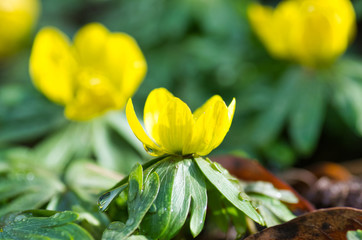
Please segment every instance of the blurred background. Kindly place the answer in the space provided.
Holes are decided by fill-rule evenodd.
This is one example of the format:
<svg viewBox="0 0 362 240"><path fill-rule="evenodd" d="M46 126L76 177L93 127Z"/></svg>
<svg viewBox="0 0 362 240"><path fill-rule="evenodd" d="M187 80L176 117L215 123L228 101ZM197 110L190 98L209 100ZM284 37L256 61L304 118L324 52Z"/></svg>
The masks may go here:
<svg viewBox="0 0 362 240"><path fill-rule="evenodd" d="M23 4L30 14L14 16L14 26L1 24L2 17L0 12L0 51L0 74L0 148L4 149L19 145L31 148L69 122L63 115L63 107L51 102L33 87L29 74L29 58L34 37L41 28L47 26L54 26L71 38L84 25L91 22L100 22L111 31L125 32L135 38L145 56L148 66L147 76L132 99L140 118L146 97L153 88L164 87L183 100L194 110L215 94L221 95L227 104L235 97L237 101L235 116L230 130L223 143L211 154L232 153L253 157L272 169L281 169L293 166L304 166L317 161L330 161L339 162L362 157L362 1L358 0L353 1L357 22L357 32L346 52L331 66L320 71L309 71L294 62L273 58L268 52L253 30L247 16L247 6L252 2L247 0L147 0L134 1L128 0L42 0L36 7L37 1ZM295 77L312 80L310 84L287 87L288 79ZM25 29L16 46L10 46L12 31L16 28ZM27 0L1 0L0 11L4 11L6 4L14 1L21 4ZM356 87L340 85L343 79L353 79ZM320 92L314 90L318 81L322 83L323 96L319 97ZM280 1L258 1L264 5L276 6Z"/></svg>

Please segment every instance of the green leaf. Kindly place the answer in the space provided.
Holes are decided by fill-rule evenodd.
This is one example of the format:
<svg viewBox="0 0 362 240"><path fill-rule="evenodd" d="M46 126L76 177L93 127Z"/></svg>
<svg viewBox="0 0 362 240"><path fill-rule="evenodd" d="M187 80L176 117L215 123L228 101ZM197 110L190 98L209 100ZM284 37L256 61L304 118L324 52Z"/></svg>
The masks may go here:
<svg viewBox="0 0 362 240"><path fill-rule="evenodd" d="M128 123L125 114L120 112L111 112L107 114L106 119L108 124L128 142L141 156L147 159L151 156L146 153L146 152L143 146L143 145L137 138L132 131L128 125Z"/></svg>
<svg viewBox="0 0 362 240"><path fill-rule="evenodd" d="M189 174L187 165L185 165L185 159L176 163L171 163L175 169L175 173L173 177L171 189L172 191L170 197L170 203L167 207L166 211L170 211L169 214L169 219L166 230L160 235L160 239L171 239L181 228L185 222L190 209L191 198L191 194L189 192L188 184L186 180ZM158 207L157 203L155 207ZM157 172L157 168L155 171Z"/></svg>
<svg viewBox="0 0 362 240"><path fill-rule="evenodd" d="M104 230L110 223L109 217L105 213L98 211L95 205L95 201L91 199L84 200L78 196L75 192L71 191L67 191L62 194L55 196L52 200L46 207L48 209L59 211L71 210L79 215L78 220L81 220L80 225L82 227L90 233L95 239L100 239Z"/></svg>
<svg viewBox="0 0 362 240"><path fill-rule="evenodd" d="M362 135L362 82L360 79L359 81L348 77L340 76L340 78L335 80L333 100L334 105L337 109L342 117L345 121L350 126L360 135Z"/></svg>
<svg viewBox="0 0 362 240"><path fill-rule="evenodd" d="M257 194L250 195L252 196L253 201L257 200L259 209L262 207L262 208L266 208L270 213L269 215L275 215L273 216L267 216L265 211L264 215L261 211L261 213L265 219L266 216L269 219L274 218L278 218L278 220L273 220L278 224L282 222L283 221L288 221L294 218L296 218L295 217L287 207L278 200L270 197ZM269 227L273 225L267 225Z"/></svg>
<svg viewBox="0 0 362 240"><path fill-rule="evenodd" d="M165 239L170 239L175 236L184 224L189 213L191 217L190 224L191 232L195 238L199 234L203 227L206 213L207 199L206 187L204 178L192 159L185 159L181 160L171 157L163 160L164 161L153 170L159 174L161 181L161 185L159 193L154 203L154 209L147 214L141 225L141 232L152 238Z"/></svg>
<svg viewBox="0 0 362 240"><path fill-rule="evenodd" d="M143 181L143 170L141 165L139 164L137 164L134 168L134 170L130 173L129 177L128 186L128 206L133 201L142 189Z"/></svg>
<svg viewBox="0 0 362 240"><path fill-rule="evenodd" d="M65 187L62 182L59 181L57 177L52 174L52 173L38 167L37 168L28 163L24 162L21 163L20 167L9 161L7 163L11 167L6 175L0 177L0 202L0 216L4 215L12 211L19 211L36 208L40 207L49 201L53 197L63 191Z"/></svg>
<svg viewBox="0 0 362 240"><path fill-rule="evenodd" d="M189 159L173 159L173 157L161 157L144 164L144 174L146 178L156 172L161 178L160 190L157 197L148 213L142 221L140 230L144 234L152 238L171 239L181 228L185 222L190 211L190 226L191 232L195 237L200 233L203 227L206 213L207 203L207 196L206 187L203 175L195 164L193 160ZM107 208L117 195L128 186L124 178L112 189L101 196L99 203L101 209ZM138 186L134 180L133 186L131 192L136 191ZM139 173L134 176L141 176ZM131 198L135 194L131 193Z"/></svg>
<svg viewBox="0 0 362 240"><path fill-rule="evenodd" d="M227 213L230 217L231 221L237 232L239 237L246 233L247 229L246 219L246 215L233 206L230 202L224 201L227 203L224 205L228 206L226 208Z"/></svg>
<svg viewBox="0 0 362 240"><path fill-rule="evenodd" d="M91 125L88 123L70 123L65 127L61 129L53 135L46 139L35 147L34 151L35 157L41 161L41 164L44 165L53 170L60 173L65 167L71 159L76 158L87 157L90 153L91 145L89 140L91 137Z"/></svg>
<svg viewBox="0 0 362 240"><path fill-rule="evenodd" d="M297 159L296 155L298 154L296 152L291 145L290 141L287 141L281 138L279 138L264 147L263 146L262 152L263 156L267 159L269 159L274 163L272 163L275 168L280 169L286 168L290 167L294 165Z"/></svg>
<svg viewBox="0 0 362 240"><path fill-rule="evenodd" d="M335 63L334 68L338 71L334 72L333 73L333 74L342 76L349 77L355 79L362 79L362 68L361 70L362 63L361 58L351 58L351 56L347 57L349 58L345 57L340 59Z"/></svg>
<svg viewBox="0 0 362 240"><path fill-rule="evenodd" d="M90 166L84 165L84 161L76 162L70 166L69 171L65 172L65 183L63 183L57 175L47 169L41 168L31 156L31 151L24 151L27 156L21 156L23 153L17 149L15 149L0 157L0 161L2 161L9 166L8 170L2 173L0 179L0 215L6 214L12 211L18 211L43 207L47 209L60 211L67 210L71 210L78 213L80 217L82 226L94 236L99 239L105 227L109 224L109 220L105 214L98 211L95 207L96 194L100 191L96 184L94 187L85 185L79 186L78 183L87 181L91 184L93 180L88 176L83 174L84 169L80 167L86 168ZM79 197L77 190L82 187L87 188L81 190L87 193ZM97 180L102 182L103 178L98 177L94 174ZM79 166L79 168L73 168L73 166Z"/></svg>
<svg viewBox="0 0 362 240"><path fill-rule="evenodd" d="M24 142L22 141L29 139L33 139L58 128L66 122L65 118L63 117L62 108L50 102L33 90L20 85L9 84L7 85L1 85L0 90L0 143L4 143L18 141Z"/></svg>
<svg viewBox="0 0 362 240"><path fill-rule="evenodd" d="M276 225L281 224L281 221L277 218L275 216L266 206L262 205L261 205L259 206L258 207L259 211L265 221L267 227L275 226Z"/></svg>
<svg viewBox="0 0 362 240"><path fill-rule="evenodd" d="M126 184L120 186L106 192L101 195L98 200L98 205L100 210L102 211L106 211L112 202L128 185Z"/></svg>
<svg viewBox="0 0 362 240"><path fill-rule="evenodd" d="M129 218L125 224L118 222L111 223L111 224L104 233L102 239L124 239L132 234L138 227L147 212L156 198L160 187L159 177L155 172L150 174L148 178L145 181L144 188L143 185L143 175L142 166L138 164L131 173L129 177L128 200L127 202Z"/></svg>
<svg viewBox="0 0 362 240"><path fill-rule="evenodd" d="M132 147L126 140L122 134L122 136L118 134L110 128L105 118L100 118L93 121L92 131L93 133L93 146L94 152L100 165L106 168L116 170L122 173L128 173L132 169L133 165L142 160L138 155L132 148Z"/></svg>
<svg viewBox="0 0 362 240"><path fill-rule="evenodd" d="M188 173L185 180L188 184L189 192L191 195L191 207L190 214L191 212L190 221L190 229L194 238L200 233L203 228L204 223L206 214L207 204L208 199L207 197L206 184L202 175L202 174L193 161L187 159L183 161L185 165L188 166L189 174Z"/></svg>
<svg viewBox="0 0 362 240"><path fill-rule="evenodd" d="M227 210L226 210L224 198L224 197L219 195L221 194L215 189L212 189L208 191L209 202L208 207L211 212L211 218L212 222L215 222L218 227L224 232L225 232L229 229L230 217Z"/></svg>
<svg viewBox="0 0 362 240"><path fill-rule="evenodd" d="M4 219L3 220L0 226L0 239L12 239L16 240L33 239L60 239L69 240L73 239L92 240L92 236L82 228L74 223L77 219L78 215L72 212L67 211L58 213L50 212L55 215L47 217L40 217L34 216L30 213L23 213L11 215Z"/></svg>
<svg viewBox="0 0 362 240"><path fill-rule="evenodd" d="M291 106L292 99L294 99L295 94L298 90L296 87L300 72L298 69L292 69L287 72L284 75L277 86L273 97L267 107L258 117L254 126L255 130L253 134L253 138L252 140L255 144L263 146L263 145L267 144L275 138L282 128L286 118Z"/></svg>
<svg viewBox="0 0 362 240"><path fill-rule="evenodd" d="M84 200L91 202L95 202L99 196L100 192L112 186L124 176L116 172L106 169L105 169L94 163L94 160L89 160L83 159L81 160L73 161L68 167L64 177L65 182L80 197Z"/></svg>
<svg viewBox="0 0 362 240"><path fill-rule="evenodd" d="M99 197L98 201L99 209L103 211L106 211L111 203L128 185L128 177L125 177L111 188L105 192ZM147 179L149 173L160 163L166 157L160 157L151 160L147 162L142 165L143 169L147 169L144 171L147 172L145 175Z"/></svg>
<svg viewBox="0 0 362 240"><path fill-rule="evenodd" d="M145 233L146 236L153 238L159 238L163 233L167 231L168 224L171 220L171 209L173 189L175 185L174 183L175 177L177 170L174 164L170 158L165 158L158 166L155 170L160 178L160 189L157 197L154 203L155 206L154 211L146 215L142 222L140 230L141 230L141 233ZM181 185L179 191L180 194L184 195L183 185ZM182 200L187 201L187 198Z"/></svg>
<svg viewBox="0 0 362 240"><path fill-rule="evenodd" d="M318 76L312 77L303 75L298 84L298 91L294 98L290 113L290 127L289 131L293 142L298 151L304 154L308 154L315 148L321 129L325 114L326 102L325 85Z"/></svg>
<svg viewBox="0 0 362 240"><path fill-rule="evenodd" d="M356 231L348 231L347 234L347 239L350 240L362 240L362 230L358 230Z"/></svg>
<svg viewBox="0 0 362 240"><path fill-rule="evenodd" d="M228 201L232 204L237 208L243 212L249 217L256 222L264 226L264 222L261 216L257 212L251 204L250 201L242 197L242 195L247 195L239 189L228 179L226 175L221 172L218 168L214 167L213 163L207 161L202 158L196 158L195 160L200 169L204 175Z"/></svg>
<svg viewBox="0 0 362 240"><path fill-rule="evenodd" d="M286 190L280 190L275 188L272 183L260 181L255 181L257 182L249 182L245 185L244 190L247 193L258 193L276 199L289 203L296 203L298 202L298 198L291 192Z"/></svg>
<svg viewBox="0 0 362 240"><path fill-rule="evenodd" d="M125 240L150 240L150 239L142 235L134 235L129 237Z"/></svg>

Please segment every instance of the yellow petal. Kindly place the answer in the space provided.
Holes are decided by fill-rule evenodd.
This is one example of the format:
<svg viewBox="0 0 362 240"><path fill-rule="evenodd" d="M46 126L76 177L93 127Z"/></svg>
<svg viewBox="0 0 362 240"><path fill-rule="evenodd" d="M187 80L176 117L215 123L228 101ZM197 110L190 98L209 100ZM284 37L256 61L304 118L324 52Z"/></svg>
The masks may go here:
<svg viewBox="0 0 362 240"><path fill-rule="evenodd" d="M62 104L64 104L72 99L73 95L73 80L74 74L77 68L77 64L72 55L70 49L69 40L65 35L56 29L47 27L41 30L37 35L35 39L30 58L30 72L34 85L46 96L53 101Z"/></svg>
<svg viewBox="0 0 362 240"><path fill-rule="evenodd" d="M230 125L234 116L235 110L236 101L234 97L232 101L229 105L228 108L228 114L230 123Z"/></svg>
<svg viewBox="0 0 362 240"><path fill-rule="evenodd" d="M124 105L124 103L119 103L117 97L118 93L110 83L108 79L101 75L91 75L84 71L83 74L79 74L77 80L78 84L74 94L74 98L66 104L65 114L67 118L73 120L82 121L89 120L93 118L101 115L110 110L115 110L119 109L120 104Z"/></svg>
<svg viewBox="0 0 362 240"><path fill-rule="evenodd" d="M303 45L303 48L294 47L294 51L297 59L301 64L314 67L319 65L328 64L332 62L345 51L349 43L351 34L353 33L353 24L354 14L353 9L349 8L348 2L341 0L336 0L326 1L324 0L316 1L304 0L300 7L300 10L302 17L300 25L294 28L294 42L290 43L296 46Z"/></svg>
<svg viewBox="0 0 362 240"><path fill-rule="evenodd" d="M259 4L251 4L248 8L248 16L252 26L254 30L271 55L280 58L286 58L288 55L288 51L286 43L286 34L288 22L291 17L289 14L279 14L275 12L277 11L269 7L265 7ZM283 11L283 13L289 13L287 12Z"/></svg>
<svg viewBox="0 0 362 240"><path fill-rule="evenodd" d="M83 65L98 69L103 67L104 61L103 57L105 49L105 44L108 38L109 33L107 29L102 25L98 23L90 23L81 28L77 33L74 38L74 50L79 58L79 62Z"/></svg>
<svg viewBox="0 0 362 240"><path fill-rule="evenodd" d="M175 98L170 99L166 107L162 109L159 116L157 125L154 127L152 136L165 152L172 154L183 155L183 149L186 143L190 141L192 135L194 124L194 120L191 111L187 105L178 98L174 97Z"/></svg>
<svg viewBox="0 0 362 240"><path fill-rule="evenodd" d="M206 118L210 117L208 113L206 117L205 112L204 112L200 114L195 122L194 129L191 137L189 141L184 145L183 150L183 155L186 155L196 153L200 155L205 155L210 152L211 152L212 149L209 150L209 146L212 139L212 129L209 133L209 129L206 129L207 122L210 120ZM200 153L208 152L205 154L200 154Z"/></svg>
<svg viewBox="0 0 362 240"><path fill-rule="evenodd" d="M209 111L210 108L213 107L216 102L221 101L223 102L223 100L219 95L215 95L209 99L200 107L194 111L193 115L195 119L197 119L203 114L207 111Z"/></svg>
<svg viewBox="0 0 362 240"><path fill-rule="evenodd" d="M170 100L174 97L173 96L167 89L163 88L159 88L152 91L151 92L148 96L145 104L144 111L144 121L145 127L148 133L152 136L153 136L153 129L157 124L161 110L165 108Z"/></svg>
<svg viewBox="0 0 362 240"><path fill-rule="evenodd" d="M135 135L144 145L149 154L156 156L157 155L162 155L163 153L161 150L148 135L147 135L139 121L134 110L133 104L131 99L129 99L126 108L126 114L127 120L131 128Z"/></svg>
<svg viewBox="0 0 362 240"><path fill-rule="evenodd" d="M38 17L39 10L40 4L38 0L1 0L0 5L0 58L8 56L12 54L22 46L27 38L30 34L33 28Z"/></svg>
<svg viewBox="0 0 362 240"><path fill-rule="evenodd" d="M147 64L143 55L135 40L127 34L121 33L111 33L105 43L103 56L104 62L104 72L119 90L120 92L120 97L124 97L126 99L130 98L138 88L145 76L147 68Z"/></svg>
<svg viewBox="0 0 362 240"><path fill-rule="evenodd" d="M197 118L193 137L191 142L190 151L195 152L200 155L206 155L218 146L223 140L230 127L235 107L235 100L234 98L228 109L223 100L218 96L214 96L203 106L199 109L203 109L202 113ZM194 112L199 114L199 111Z"/></svg>
<svg viewBox="0 0 362 240"><path fill-rule="evenodd" d="M282 1L278 6L273 13L272 26L272 30L270 38L270 44L276 47L274 52L271 54L279 58L286 59L291 58L291 52L295 47L290 43L291 31L296 30L296 22L300 21L299 1Z"/></svg>
<svg viewBox="0 0 362 240"><path fill-rule="evenodd" d="M225 103L221 104L222 103L216 103L214 108L215 108L214 113L217 117L218 116L214 124L215 127L214 134L213 138L209 146L208 152L215 148L219 146L224 139L231 126L232 120L234 114L235 106L235 100L234 98L226 112L227 118L225 118L225 112L224 114L225 108L224 109ZM211 128L213 125L211 121L210 126ZM209 153L205 153L205 155L207 154Z"/></svg>

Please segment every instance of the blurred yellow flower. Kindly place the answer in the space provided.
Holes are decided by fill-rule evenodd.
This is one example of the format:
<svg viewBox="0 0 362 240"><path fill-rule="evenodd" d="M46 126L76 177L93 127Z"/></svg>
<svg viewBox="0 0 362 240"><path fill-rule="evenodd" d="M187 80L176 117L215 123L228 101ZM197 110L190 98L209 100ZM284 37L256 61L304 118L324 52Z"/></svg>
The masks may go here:
<svg viewBox="0 0 362 240"><path fill-rule="evenodd" d="M42 29L37 35L35 39L30 59L30 72L34 85L51 100L65 106L65 114L68 119L81 121L88 120L101 115L110 110L118 110L125 106L126 100L132 96L144 78L147 67L144 57L135 40L127 34L121 33L111 33L102 25L98 23L91 23L80 29L74 38L73 45L64 34L55 28L47 27Z"/></svg>
<svg viewBox="0 0 362 240"><path fill-rule="evenodd" d="M251 4L248 9L248 16L253 28L271 55L277 58L292 60L309 67L318 67L330 64L346 50L356 28L356 22L354 10L350 0L285 0L274 9L257 4Z"/></svg>
<svg viewBox="0 0 362 240"><path fill-rule="evenodd" d="M38 16L40 5L38 0L0 0L0 57L5 57L11 54L18 49L26 37L30 35L31 31L34 26Z"/></svg>
<svg viewBox="0 0 362 240"><path fill-rule="evenodd" d="M201 156L207 155L215 148L220 145L229 129L233 118L235 107L235 98L228 107L220 96L216 95L211 98L201 107L192 113L187 105L182 101L174 96L164 88L160 88L152 91L149 95L146 101L144 111L144 121L145 127L149 135L146 133L138 120L133 107L132 101L130 98L126 107L126 115L131 128L138 139L143 143L145 148L148 153L154 156L160 156L166 154L182 156L194 154Z"/></svg>

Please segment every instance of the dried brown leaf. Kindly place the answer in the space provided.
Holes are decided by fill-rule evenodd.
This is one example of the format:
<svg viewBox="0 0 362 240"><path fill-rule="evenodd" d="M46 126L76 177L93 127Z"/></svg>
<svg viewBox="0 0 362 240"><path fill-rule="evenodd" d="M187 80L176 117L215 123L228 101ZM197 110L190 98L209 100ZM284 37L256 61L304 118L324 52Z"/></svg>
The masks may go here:
<svg viewBox="0 0 362 240"><path fill-rule="evenodd" d="M352 230L362 229L362 210L351 208L342 207L340 208L334 208L318 210L298 217L286 223L265 229L259 233L249 236L244 240L323 240L346 240L347 231Z"/></svg>

